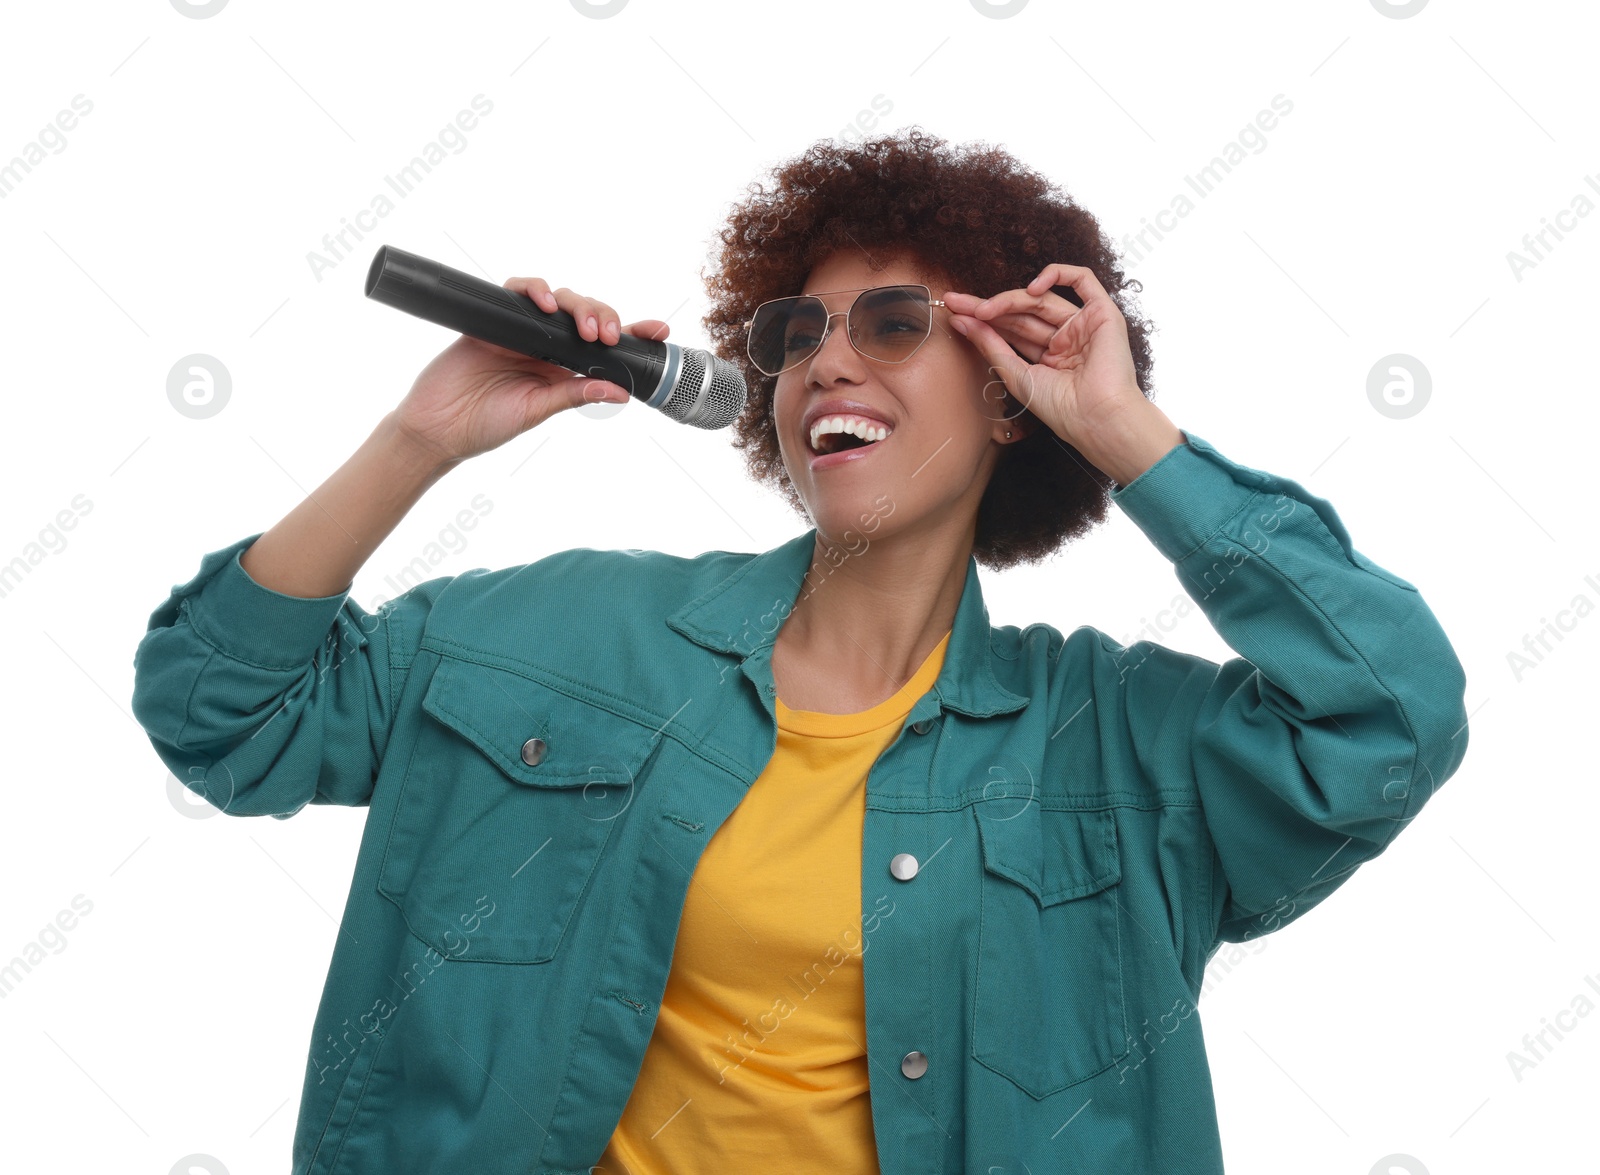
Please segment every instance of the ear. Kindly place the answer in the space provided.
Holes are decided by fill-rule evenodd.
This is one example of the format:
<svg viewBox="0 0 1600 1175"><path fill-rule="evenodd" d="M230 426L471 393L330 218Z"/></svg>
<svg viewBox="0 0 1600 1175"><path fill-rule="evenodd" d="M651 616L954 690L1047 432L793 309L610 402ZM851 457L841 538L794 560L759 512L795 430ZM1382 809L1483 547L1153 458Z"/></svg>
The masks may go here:
<svg viewBox="0 0 1600 1175"><path fill-rule="evenodd" d="M1031 412L1027 410L1012 396L1008 393L1005 402L1007 412L1011 414L995 422L995 439L1002 444L1014 444L1027 437L1039 423L1038 418ZM1012 434L1008 439L1005 434L1008 430Z"/></svg>

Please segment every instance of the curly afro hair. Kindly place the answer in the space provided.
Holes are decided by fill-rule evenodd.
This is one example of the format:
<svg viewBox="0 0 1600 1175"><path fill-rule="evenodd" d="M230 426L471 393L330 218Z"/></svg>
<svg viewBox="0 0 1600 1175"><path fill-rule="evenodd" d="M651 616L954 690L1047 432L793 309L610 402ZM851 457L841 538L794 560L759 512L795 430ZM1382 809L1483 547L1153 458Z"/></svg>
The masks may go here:
<svg viewBox="0 0 1600 1175"><path fill-rule="evenodd" d="M838 249L866 250L871 268L883 268L871 252L909 252L926 270L949 279L948 288L988 293L1024 286L1052 261L1082 265L1092 270L1126 319L1131 353L1139 385L1149 395L1151 325L1132 310L1122 290L1143 288L1126 278L1096 218L1003 149L982 143L951 149L944 140L915 128L854 143L825 138L772 171L773 191L753 181L717 235L722 244L711 271L701 270L711 307L702 321L716 354L740 367L751 393L734 426L733 447L743 451L748 471L757 482L773 486L803 518L808 513L784 466L772 408L776 382L749 362L743 324L760 302L800 292L810 271ZM1033 427L1025 438L1005 448L979 503L973 552L981 565L997 570L1042 560L1106 519L1112 480L1025 409Z"/></svg>

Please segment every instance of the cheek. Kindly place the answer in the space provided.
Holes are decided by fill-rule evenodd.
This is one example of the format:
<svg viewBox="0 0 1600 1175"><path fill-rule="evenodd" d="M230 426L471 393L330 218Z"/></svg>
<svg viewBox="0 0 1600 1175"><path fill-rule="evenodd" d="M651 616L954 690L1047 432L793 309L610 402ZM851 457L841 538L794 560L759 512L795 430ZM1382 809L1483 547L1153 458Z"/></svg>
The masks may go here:
<svg viewBox="0 0 1600 1175"><path fill-rule="evenodd" d="M930 365L946 380L955 380L965 387L980 391L989 380L999 378L989 371L988 362L977 348L957 334L945 339L931 339L925 348L930 351Z"/></svg>
<svg viewBox="0 0 1600 1175"><path fill-rule="evenodd" d="M805 399L805 391L803 379L796 369L781 375L773 386L772 409L775 417L780 419L787 410L800 404Z"/></svg>
<svg viewBox="0 0 1600 1175"><path fill-rule="evenodd" d="M789 404L792 393L780 386L774 393L773 398L769 407L768 419L773 432L775 442L781 448L785 442L780 422L785 419L785 415L789 410Z"/></svg>
<svg viewBox="0 0 1600 1175"><path fill-rule="evenodd" d="M999 417L1005 410L1004 398L1008 391L998 373L991 370L983 356L963 341L936 348L928 357L927 363L920 366L914 382L916 386L929 389L929 394L920 397L926 403L938 406L939 413L953 425L980 427L985 422Z"/></svg>

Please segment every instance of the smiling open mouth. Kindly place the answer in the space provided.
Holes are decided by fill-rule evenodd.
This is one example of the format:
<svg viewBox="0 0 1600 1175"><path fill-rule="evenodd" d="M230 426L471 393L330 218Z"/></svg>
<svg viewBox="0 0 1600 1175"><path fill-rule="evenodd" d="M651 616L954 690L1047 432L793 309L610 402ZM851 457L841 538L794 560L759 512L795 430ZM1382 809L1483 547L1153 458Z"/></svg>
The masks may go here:
<svg viewBox="0 0 1600 1175"><path fill-rule="evenodd" d="M826 454L850 449L863 448L878 442L866 440L849 433L823 434L813 451L819 454Z"/></svg>
<svg viewBox="0 0 1600 1175"><path fill-rule="evenodd" d="M893 430L887 426L856 417L829 417L820 419L812 425L808 439L813 455L826 455L847 450L867 447L886 438Z"/></svg>

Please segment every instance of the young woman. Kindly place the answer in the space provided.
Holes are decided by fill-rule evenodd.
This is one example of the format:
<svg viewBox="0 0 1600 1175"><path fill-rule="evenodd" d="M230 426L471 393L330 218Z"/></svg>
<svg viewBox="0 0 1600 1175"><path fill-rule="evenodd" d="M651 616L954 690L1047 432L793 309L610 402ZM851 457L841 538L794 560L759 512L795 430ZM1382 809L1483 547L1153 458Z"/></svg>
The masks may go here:
<svg viewBox="0 0 1600 1175"><path fill-rule="evenodd" d="M519 567L434 578L370 613L348 598L355 572L427 488L453 467L590 398L627 399L622 389L463 337L450 344L342 468L276 526L212 553L154 614L136 655L135 713L176 775L228 813L290 815L309 802L371 805L315 1028L294 1146L295 1172L673 1172L754 1168L799 1172L1222 1172L1221 1150L1196 998L1215 951L1292 922L1383 849L1460 764L1467 744L1463 668L1415 587L1357 553L1332 507L1293 481L1236 464L1150 403L1148 327L1123 304L1124 277L1094 218L1000 150L958 150L917 131L854 145L818 143L731 214L705 320L719 353L743 364L752 395L734 429L753 476L781 491L811 525L764 553L564 550ZM1185 591L1240 656L1221 665L1144 640L1123 646L1092 627L991 626L976 570L1040 560L1101 522L1114 502L1172 562ZM506 285L576 318L586 339L666 335L657 319L624 326L607 303L522 277Z"/></svg>

